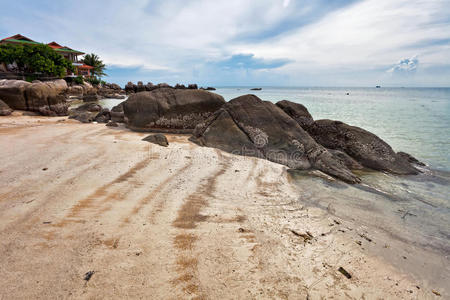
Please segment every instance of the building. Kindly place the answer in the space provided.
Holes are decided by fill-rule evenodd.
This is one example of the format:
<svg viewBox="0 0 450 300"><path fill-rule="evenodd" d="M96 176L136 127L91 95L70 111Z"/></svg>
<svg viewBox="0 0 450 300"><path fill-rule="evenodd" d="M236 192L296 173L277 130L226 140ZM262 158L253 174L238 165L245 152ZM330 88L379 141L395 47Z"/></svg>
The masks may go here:
<svg viewBox="0 0 450 300"><path fill-rule="evenodd" d="M72 62L72 63L75 68L75 73L67 74L69 76L76 76L81 75L85 77L91 77L91 71L94 67L79 62L78 56L86 54L77 50L72 49L66 46L62 46L55 42L52 42L47 44L50 47L55 51L59 53L67 59ZM35 45L39 45L44 44L32 40L20 34L16 34L16 35L0 40L0 44L8 43L12 44Z"/></svg>

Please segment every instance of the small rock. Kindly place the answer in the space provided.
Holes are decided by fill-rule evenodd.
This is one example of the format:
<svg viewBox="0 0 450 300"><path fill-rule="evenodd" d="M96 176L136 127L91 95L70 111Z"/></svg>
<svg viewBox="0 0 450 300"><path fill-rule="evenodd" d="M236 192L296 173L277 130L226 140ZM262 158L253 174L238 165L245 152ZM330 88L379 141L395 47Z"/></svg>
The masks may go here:
<svg viewBox="0 0 450 300"><path fill-rule="evenodd" d="M94 273L96 272L94 271L87 271L89 272L85 273L84 278L85 281L89 281Z"/></svg>
<svg viewBox="0 0 450 300"><path fill-rule="evenodd" d="M167 147L169 144L167 139L165 135L159 133L157 134L153 134L148 136L141 140L146 141L152 143L157 144L161 146Z"/></svg>
<svg viewBox="0 0 450 300"><path fill-rule="evenodd" d="M118 124L117 123L113 121L109 121L106 125L106 126L111 127L118 127Z"/></svg>
<svg viewBox="0 0 450 300"><path fill-rule="evenodd" d="M438 291L434 290L432 290L432 293L436 295L437 296L441 296L441 295Z"/></svg>

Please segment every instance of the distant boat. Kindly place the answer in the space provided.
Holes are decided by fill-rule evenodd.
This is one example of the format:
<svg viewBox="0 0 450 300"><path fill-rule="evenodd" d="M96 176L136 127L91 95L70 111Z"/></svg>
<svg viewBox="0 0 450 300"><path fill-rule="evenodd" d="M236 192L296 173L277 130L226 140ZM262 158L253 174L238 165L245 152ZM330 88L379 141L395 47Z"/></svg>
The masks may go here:
<svg viewBox="0 0 450 300"><path fill-rule="evenodd" d="M377 85L376 88L381 88L381 86Z"/></svg>
<svg viewBox="0 0 450 300"><path fill-rule="evenodd" d="M261 88L252 88L251 90L255 91L259 91L263 89Z"/></svg>

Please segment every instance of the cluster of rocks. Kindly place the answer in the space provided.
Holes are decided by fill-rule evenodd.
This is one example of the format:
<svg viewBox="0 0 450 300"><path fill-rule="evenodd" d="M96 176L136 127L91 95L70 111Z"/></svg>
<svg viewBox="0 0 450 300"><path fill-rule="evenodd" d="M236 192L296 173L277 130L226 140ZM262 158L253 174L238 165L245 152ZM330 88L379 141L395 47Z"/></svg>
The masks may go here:
<svg viewBox="0 0 450 300"><path fill-rule="evenodd" d="M366 130L337 121L329 120L314 120L304 105L285 100L274 103L262 100L254 95L247 95L236 98L226 103L221 96L207 91L191 89L158 88L151 91L141 92L132 95L117 108L118 118L129 128L136 131L182 133L193 133L191 140L199 145L217 148L231 153L262 158L299 170L316 169L334 177L350 183L358 183L361 179L352 171L364 168L389 172L395 174L416 174L420 171L414 167L421 163L411 156L402 152L396 153L386 142ZM119 112L121 107L124 112Z"/></svg>
<svg viewBox="0 0 450 300"><path fill-rule="evenodd" d="M0 105L0 114L4 115L9 114L14 110L22 110L35 112L47 116L63 116L68 115L68 109L71 101L76 100L82 100L85 102L94 102L104 98L126 99L125 91L117 84L105 84L101 86L93 86L86 81L82 84L68 83L62 79L42 82L38 80L31 82L20 80L6 80L0 80L0 101L3 101Z"/></svg>
<svg viewBox="0 0 450 300"><path fill-rule="evenodd" d="M375 135L363 129L337 121L329 120L319 120L315 121L303 105L284 100L275 104L268 101L264 101L253 95L245 95L232 100L226 104L207 120L196 127L192 140L201 145L218 148L233 153L264 158L290 167L294 169L306 169L313 168L350 183L360 182L360 178L354 174L352 170L366 168L404 175L418 173L413 160L400 153L396 153L387 143Z"/></svg>
<svg viewBox="0 0 450 300"><path fill-rule="evenodd" d="M100 105L95 103L85 103L69 111L69 119L74 119L79 121L83 123L89 123L93 122L104 123L108 126L118 127L118 124L112 118L111 112L108 108L104 108Z"/></svg>
<svg viewBox="0 0 450 300"><path fill-rule="evenodd" d="M125 85L125 90L126 94L137 93L145 91L152 91L161 88L182 89L191 89L195 90L198 89L211 91L212 90L217 90L213 87L209 87L205 88L201 87L199 89L197 84L189 84L186 86L183 84L177 84L174 86L170 86L169 84L165 83L154 84L150 82L144 85L142 81L139 81L136 85L132 82L128 82L126 86Z"/></svg>
<svg viewBox="0 0 450 300"><path fill-rule="evenodd" d="M126 99L125 91L118 85L113 83L112 84L108 83L100 86L94 86L87 82L85 82L82 84L76 84L72 82L69 86L67 94L70 100L82 100L85 102L94 102L105 98L120 99Z"/></svg>
<svg viewBox="0 0 450 300"><path fill-rule="evenodd" d="M67 115L69 106L66 100L66 94L68 87L66 81L61 79L52 81L43 82L36 80L30 83L22 80L0 80L0 99L13 110L23 110L36 112L46 116L62 116Z"/></svg>
<svg viewBox="0 0 450 300"><path fill-rule="evenodd" d="M94 122L105 123L109 126L118 126L117 123L125 123L128 128L136 131L182 133L192 133L191 140L200 145L217 148L235 154L258 157L282 164L294 169L304 170L313 168L350 183L360 182L360 178L351 171L364 168L404 175L418 173L416 166L422 163L407 153L397 153L382 139L364 129L333 120L315 120L303 105L285 100L275 103L264 101L253 95L245 95L234 99L226 103L222 96L202 89L198 89L197 85L178 85L171 87L166 84L127 84L126 91L132 93L127 100L110 110L95 103L86 103L69 111L66 96L75 92L80 93L89 100L91 95L108 95L114 92L121 94L125 93L118 85L110 84L97 89L87 84L80 87L70 86L63 80L48 82L28 82L17 80L0 80L0 115L9 115L13 109L33 111L50 116L65 115L84 123ZM165 144L160 137L153 137L148 141Z"/></svg>

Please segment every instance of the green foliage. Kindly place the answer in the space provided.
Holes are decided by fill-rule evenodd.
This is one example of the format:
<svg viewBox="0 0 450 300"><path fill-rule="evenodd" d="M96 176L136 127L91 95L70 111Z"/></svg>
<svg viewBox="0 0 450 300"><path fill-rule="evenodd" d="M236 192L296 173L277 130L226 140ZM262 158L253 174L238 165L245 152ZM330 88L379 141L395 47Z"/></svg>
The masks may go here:
<svg viewBox="0 0 450 300"><path fill-rule="evenodd" d="M94 67L95 68L91 70L91 74L98 77L107 76L107 74L103 72L106 70L106 65L102 62L104 61L100 60L99 56L93 53L89 54L86 54L81 61L82 62L87 65Z"/></svg>
<svg viewBox="0 0 450 300"><path fill-rule="evenodd" d="M82 76L80 75L76 77L73 79L73 83L74 82L77 84L83 84L84 82L84 80Z"/></svg>
<svg viewBox="0 0 450 300"><path fill-rule="evenodd" d="M0 44L0 62L3 62L7 64L11 64L15 62L20 72L44 74L52 76L63 77L68 70L73 72L74 68L71 62L48 46L43 44L41 45L28 45Z"/></svg>
<svg viewBox="0 0 450 300"><path fill-rule="evenodd" d="M85 79L87 81L93 85L99 85L101 82L101 80L94 76L93 77L89 77Z"/></svg>
<svg viewBox="0 0 450 300"><path fill-rule="evenodd" d="M34 75L28 75L27 77L26 75L25 81L30 82L31 82L38 79L38 76Z"/></svg>

